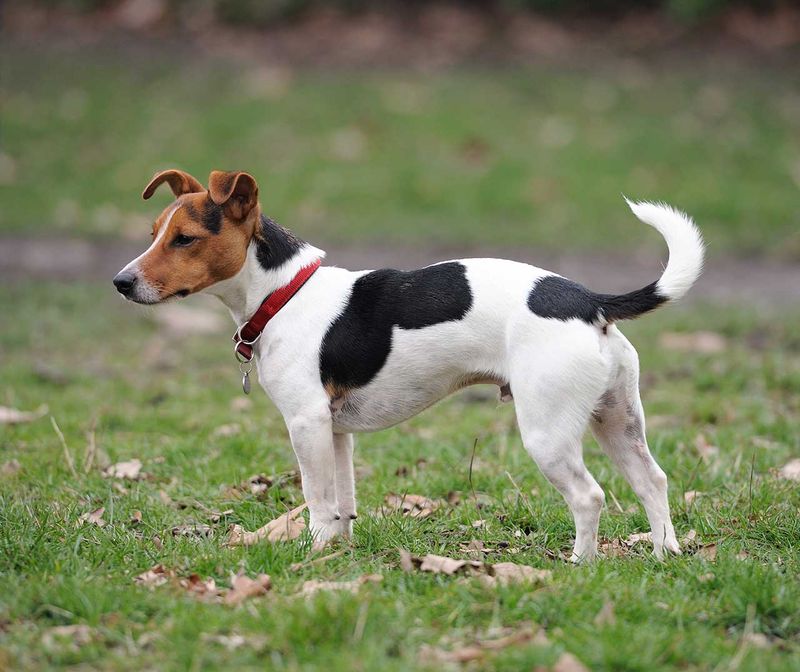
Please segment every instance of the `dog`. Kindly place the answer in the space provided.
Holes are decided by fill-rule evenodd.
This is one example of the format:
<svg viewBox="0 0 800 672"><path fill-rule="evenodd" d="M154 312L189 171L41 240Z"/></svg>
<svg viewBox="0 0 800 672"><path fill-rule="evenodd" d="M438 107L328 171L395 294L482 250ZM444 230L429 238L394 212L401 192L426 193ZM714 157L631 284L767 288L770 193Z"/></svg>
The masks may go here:
<svg viewBox="0 0 800 672"><path fill-rule="evenodd" d="M523 263L483 258L448 261L410 271L388 269L356 272L320 264L325 254L261 213L256 180L246 172L212 171L207 188L183 170L158 172L142 192L146 200L166 181L176 198L154 222L150 248L115 275L114 285L127 300L152 305L204 291L221 298L239 327L234 338L246 393L252 364L256 361L258 380L284 418L299 465L314 543L323 544L336 535L350 536L356 513L352 434L383 429L408 419L450 394L472 384L498 385L502 400L513 401L524 447L569 506L575 522L574 562L589 560L597 555L599 519L605 494L583 463L582 438L587 426L642 502L648 516L655 556L681 553L669 512L666 476L649 451L638 385L638 355L616 325L683 297L701 273L705 246L690 217L663 204L627 202L636 217L662 234L669 248L669 260L659 280L623 295L599 294L556 274Z"/></svg>

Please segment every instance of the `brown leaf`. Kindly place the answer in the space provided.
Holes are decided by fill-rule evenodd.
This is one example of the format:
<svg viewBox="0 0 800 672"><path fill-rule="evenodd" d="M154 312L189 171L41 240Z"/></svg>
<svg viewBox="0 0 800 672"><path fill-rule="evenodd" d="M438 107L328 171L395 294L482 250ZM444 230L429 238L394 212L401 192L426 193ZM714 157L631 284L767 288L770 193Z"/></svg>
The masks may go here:
<svg viewBox="0 0 800 672"><path fill-rule="evenodd" d="M698 550L697 554L704 559L710 562L716 561L717 551L717 545L712 543L707 545L701 546Z"/></svg>
<svg viewBox="0 0 800 672"><path fill-rule="evenodd" d="M684 492L684 500L687 505L691 504L699 497L705 494L699 491L692 490Z"/></svg>
<svg viewBox="0 0 800 672"><path fill-rule="evenodd" d="M103 506L90 512L86 512L79 517L77 524L77 526L81 526L82 524L89 523L102 528L108 523L102 518L105 509Z"/></svg>
<svg viewBox="0 0 800 672"><path fill-rule="evenodd" d="M544 583L550 580L552 574L551 570L543 569L538 569L527 565L523 565L509 562L503 562L494 564L489 566L489 576L481 578L488 583L497 583L501 585L506 585L514 583Z"/></svg>
<svg viewBox="0 0 800 672"><path fill-rule="evenodd" d="M34 411L21 411L10 407L0 406L0 425L7 424L11 425L32 422L44 416L48 412L48 408L45 404Z"/></svg>
<svg viewBox="0 0 800 672"><path fill-rule="evenodd" d="M171 528L171 534L176 537L185 537L208 538L214 536L214 530L211 526L197 523L180 525Z"/></svg>
<svg viewBox="0 0 800 672"><path fill-rule="evenodd" d="M589 669L577 658L572 654L568 652L564 652L559 658L556 663L552 668L552 672L589 672Z"/></svg>
<svg viewBox="0 0 800 672"><path fill-rule="evenodd" d="M795 458L786 463L778 472L778 476L783 479L795 481L800 481L800 458Z"/></svg>
<svg viewBox="0 0 800 672"><path fill-rule="evenodd" d="M482 659L493 652L505 649L513 646L532 642L539 645L547 645L547 639L542 630L530 625L524 625L517 630L503 629L500 635L490 639L480 640L469 643L461 643L449 650L429 646L425 646L420 649L420 658L427 661L433 660L444 663L466 663Z"/></svg>
<svg viewBox="0 0 800 672"><path fill-rule="evenodd" d="M250 598L260 596L265 594L271 589L271 580L269 576L265 574L259 574L254 580L240 573L235 576L232 580L232 588L224 595L224 603L228 605L236 605Z"/></svg>
<svg viewBox="0 0 800 672"><path fill-rule="evenodd" d="M659 341L661 347L670 350L682 352L693 352L703 354L717 354L726 350L728 346L727 341L723 335L714 332L706 331L696 331L698 332L684 333L666 332L661 334Z"/></svg>
<svg viewBox="0 0 800 672"><path fill-rule="evenodd" d="M407 572L413 572L416 568L420 571L446 575L463 574L469 576L479 576L483 582L489 585L507 585L511 583L526 582L544 582L550 579L551 575L550 570L538 569L525 565L508 562L491 564L475 560L461 560L430 554L421 557L412 555L404 549L400 549L400 564L402 569Z"/></svg>
<svg viewBox="0 0 800 672"><path fill-rule="evenodd" d="M13 459L5 462L0 469L0 473L3 477L7 477L16 475L22 468L20 463L17 459Z"/></svg>
<svg viewBox="0 0 800 672"><path fill-rule="evenodd" d="M212 438L226 438L234 436L241 432L241 426L236 423L232 423L219 426L214 430L212 434Z"/></svg>
<svg viewBox="0 0 800 672"><path fill-rule="evenodd" d="M434 500L421 495L409 494L400 495L391 493L385 497L385 502L390 509L401 511L403 515L407 515L416 518L424 518L429 516L444 503L440 500Z"/></svg>
<svg viewBox="0 0 800 672"><path fill-rule="evenodd" d="M133 525L137 525L141 523L142 521L142 512L138 510L135 510L132 515L131 517L130 524Z"/></svg>
<svg viewBox="0 0 800 672"><path fill-rule="evenodd" d="M142 573L134 578L134 583L150 587L159 586L164 584L175 575L171 570L167 570L162 564L157 564L150 569Z"/></svg>
<svg viewBox="0 0 800 672"><path fill-rule="evenodd" d="M716 458L719 454L719 447L709 444L704 434L701 433L696 436L694 445L696 450L703 460L707 463Z"/></svg>
<svg viewBox="0 0 800 672"><path fill-rule="evenodd" d="M142 477L140 475L142 463L139 459L135 458L130 460L116 463L111 465L103 470L103 476L107 478L113 478L129 480L138 480Z"/></svg>
<svg viewBox="0 0 800 672"><path fill-rule="evenodd" d="M300 515L307 505L305 503L271 521L261 528L252 532L246 531L239 525L233 525L230 530L227 546L248 546L253 545L264 539L270 542L287 541L295 539L301 535L306 526L305 519Z"/></svg>
<svg viewBox="0 0 800 672"><path fill-rule="evenodd" d="M594 624L599 627L609 625L613 626L616 622L616 618L614 608L614 603L610 601L606 601L600 610L596 615L594 619Z"/></svg>
<svg viewBox="0 0 800 672"><path fill-rule="evenodd" d="M187 577L178 579L177 582L178 586L189 592L194 594L199 597L216 598L220 593L213 578L203 579L197 574L193 573Z"/></svg>
<svg viewBox="0 0 800 672"><path fill-rule="evenodd" d="M313 580L305 581L300 592L300 595L308 597L323 591L343 591L352 593L356 593L360 587L368 583L377 583L383 581L383 576L379 574L367 574L350 581L321 581Z"/></svg>
<svg viewBox="0 0 800 672"><path fill-rule="evenodd" d="M95 631L87 625L83 624L75 624L73 625L65 625L48 628L42 635L42 643L47 648L51 648L60 641L67 641L76 649L91 642Z"/></svg>
<svg viewBox="0 0 800 672"><path fill-rule="evenodd" d="M420 571L429 572L436 574L442 573L451 576L463 568L473 568L477 570L482 570L484 566L482 562L470 560L457 560L443 556L428 554L421 559L419 567Z"/></svg>
<svg viewBox="0 0 800 672"><path fill-rule="evenodd" d="M645 533L634 533L629 536L623 543L629 547L632 547L638 543L643 542L647 542L652 541L652 536L650 532Z"/></svg>

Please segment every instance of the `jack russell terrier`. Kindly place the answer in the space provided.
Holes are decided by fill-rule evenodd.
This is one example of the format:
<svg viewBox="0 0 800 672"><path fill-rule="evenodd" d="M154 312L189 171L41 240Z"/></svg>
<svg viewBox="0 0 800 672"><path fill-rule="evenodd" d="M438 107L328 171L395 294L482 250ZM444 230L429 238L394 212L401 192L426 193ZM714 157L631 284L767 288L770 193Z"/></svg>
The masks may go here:
<svg viewBox="0 0 800 672"><path fill-rule="evenodd" d="M284 417L302 476L303 491L310 513L310 531L318 545L337 535L350 535L356 514L353 460L353 433L380 430L404 421L457 390L473 384L496 384L504 401L514 400L523 446L570 506L576 528L573 562L596 557L598 525L605 494L584 465L581 440L588 424L604 451L622 472L647 511L656 556L680 552L669 511L666 476L649 451L638 387L638 353L615 325L682 297L701 274L704 252L701 236L689 217L663 204L627 202L635 215L663 235L669 248L669 262L658 281L623 295L597 294L564 277L523 263L485 258L448 261L411 271L387 269L356 272L320 265L325 252L303 241L261 213L256 180L246 172L211 172L208 188L180 169L157 173L142 193L145 200L165 181L176 197L154 222L152 245L114 277L114 285L126 299L148 305L206 290L222 300L239 326L233 339L246 393L253 360L260 383Z"/></svg>

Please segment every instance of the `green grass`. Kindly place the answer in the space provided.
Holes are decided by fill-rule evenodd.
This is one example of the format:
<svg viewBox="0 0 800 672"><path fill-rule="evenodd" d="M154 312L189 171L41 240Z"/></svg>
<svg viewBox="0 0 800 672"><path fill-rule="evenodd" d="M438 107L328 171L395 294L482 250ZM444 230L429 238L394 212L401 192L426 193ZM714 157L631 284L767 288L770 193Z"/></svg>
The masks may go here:
<svg viewBox="0 0 800 672"><path fill-rule="evenodd" d="M247 63L224 62L158 42L132 51L123 45L70 49L10 43L2 45L3 144L0 231L26 234L75 233L146 238L151 220L167 198L144 204L138 195L157 168L182 167L204 181L212 168L249 170L260 180L263 209L306 238L323 242L437 242L450 245L516 244L597 249L662 245L633 221L619 195L670 201L696 216L713 249L800 258L800 225L797 202L800 119L795 71L698 63L685 60L600 62L586 67L476 68L433 75L393 71L282 71Z"/></svg>
<svg viewBox="0 0 800 672"><path fill-rule="evenodd" d="M357 439L360 514L352 544L340 544L341 557L294 572L289 566L308 557L310 540L233 549L223 547L228 523L237 522L252 530L303 499L291 481L270 490L262 501L251 495L232 500L226 489L253 474L286 472L295 466L282 420L259 389L246 412L231 407L241 394L226 329L218 335L180 336L164 331L153 315L120 302L106 287L26 284L0 287L0 313L6 316L0 336L0 404L30 410L46 402L79 468L72 476L48 417L28 424L0 427L0 464L16 458L22 470L0 481L0 667L10 669L151 669L398 670L443 668L419 653L424 644L445 648L490 636L493 629L533 623L545 629L548 643L515 645L487 657L480 669L519 670L552 663L568 650L594 670L786 670L800 667L800 493L795 483L778 479L772 471L800 452L800 312L769 316L727 309L665 309L624 329L640 351L652 450L670 477L670 496L679 537L695 528L703 542L719 544L716 562L690 554L659 564L646 550L576 568L547 554L569 549L574 529L565 505L524 453L514 426L514 408L462 393L401 427ZM509 545L486 559L522 563L553 570L552 583L538 590L519 585L493 589L447 577L401 572L397 549L465 557L461 545L475 538ZM275 585L271 595L236 608L202 602L175 589L136 587L132 578L157 563L228 585L232 572L269 573ZM586 462L608 494L600 534L609 540L647 529L646 519L630 489L591 440L586 439ZM445 497L453 489L465 493L465 502L420 520L375 514L386 493L394 491ZM100 451L112 461L140 458L149 477L118 490L95 469L85 474L80 468L93 422ZM678 354L659 347L659 333L702 329L716 330L728 339L728 349L716 355ZM353 579L365 573L382 573L384 580L353 595L324 595L307 601L295 595L305 579ZM209 539L175 538L169 532L174 525L209 521L195 504L234 512ZM53 626L84 623L92 628L92 640L80 646L48 635ZM107 527L75 526L80 514L104 505ZM693 446L699 432L720 449L718 458L705 463ZM474 438L478 438L472 485L486 503L479 512L470 501L469 464ZM247 643L230 651L212 638L241 633ZM595 616L607 601L613 602L616 622L595 624ZM770 643L764 649L743 643L745 632L763 633ZM234 423L242 430L233 436L214 435L219 426ZM706 493L689 506L682 496L687 489ZM140 526L128 523L134 509L144 514ZM161 490L186 509L164 503ZM484 529L471 528L477 517L489 521Z"/></svg>

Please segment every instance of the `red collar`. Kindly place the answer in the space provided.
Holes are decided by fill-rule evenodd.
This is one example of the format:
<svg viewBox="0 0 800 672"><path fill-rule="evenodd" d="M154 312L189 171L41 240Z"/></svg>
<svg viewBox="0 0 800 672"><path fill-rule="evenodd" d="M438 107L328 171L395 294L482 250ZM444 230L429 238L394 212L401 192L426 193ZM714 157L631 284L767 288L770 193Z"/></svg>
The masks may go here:
<svg viewBox="0 0 800 672"><path fill-rule="evenodd" d="M260 337L266 325L302 287L321 265L321 260L317 259L310 264L301 268L288 284L284 285L267 296L250 320L238 329L232 338L236 343L235 352L240 362L249 362L253 356L253 347Z"/></svg>

